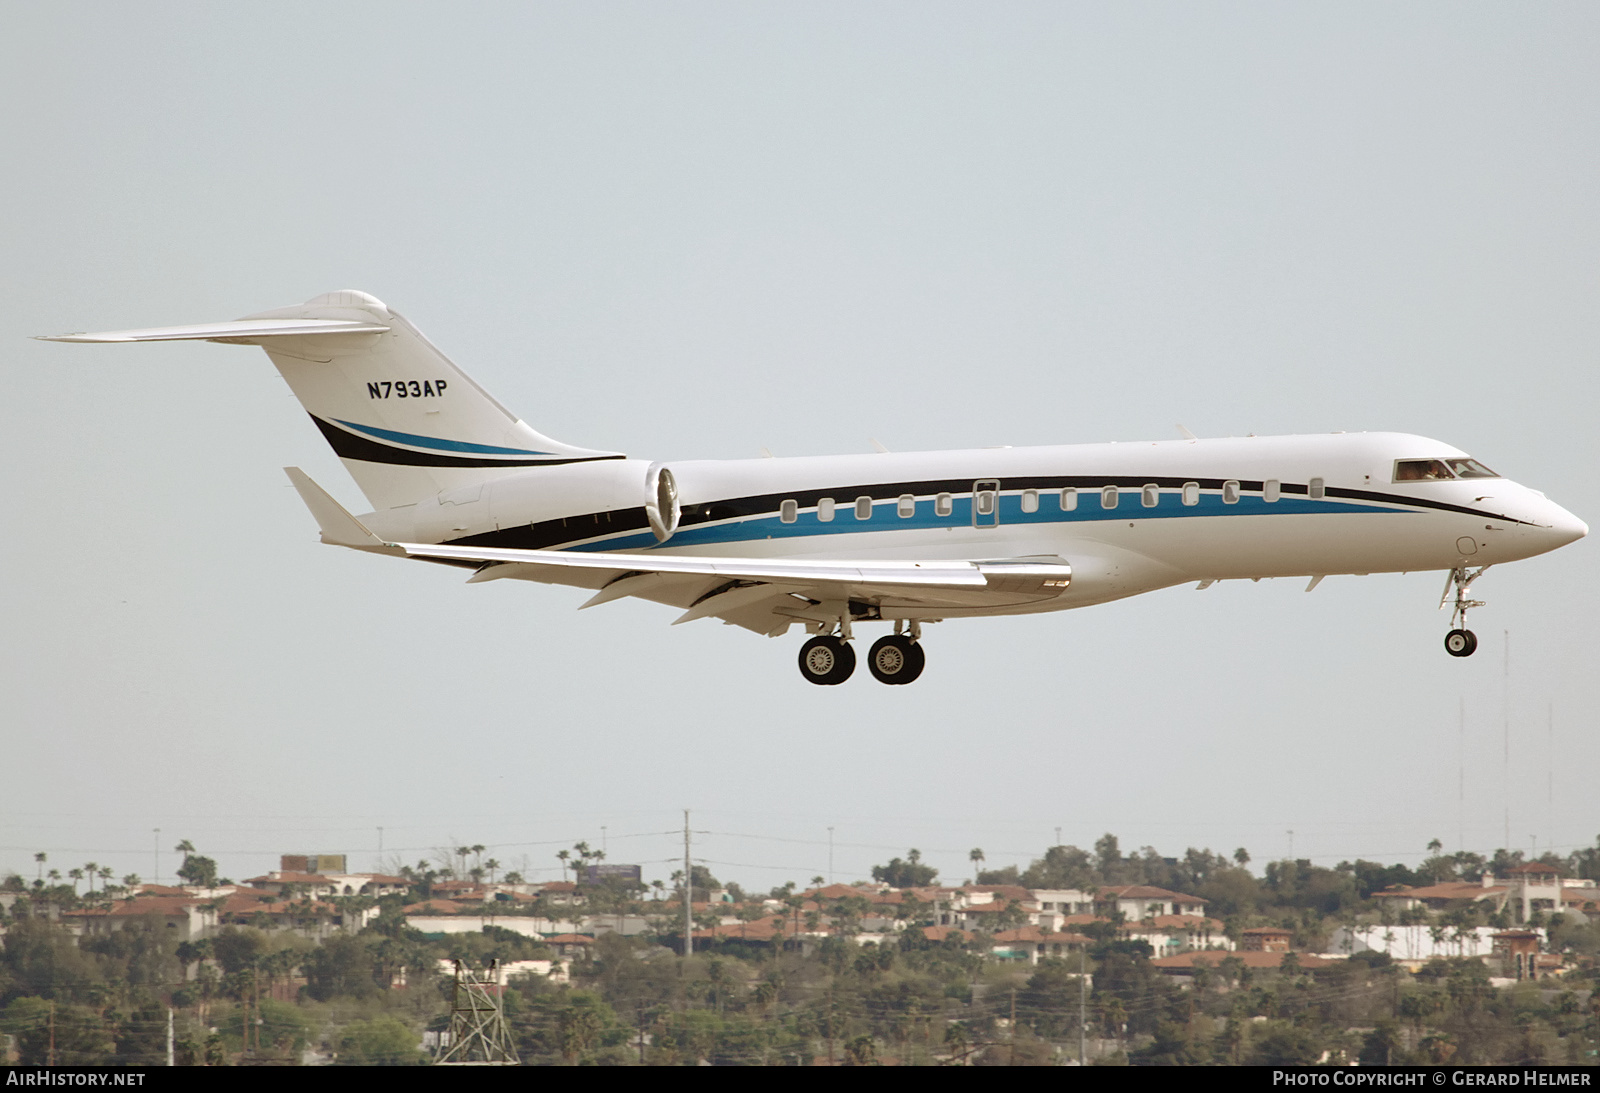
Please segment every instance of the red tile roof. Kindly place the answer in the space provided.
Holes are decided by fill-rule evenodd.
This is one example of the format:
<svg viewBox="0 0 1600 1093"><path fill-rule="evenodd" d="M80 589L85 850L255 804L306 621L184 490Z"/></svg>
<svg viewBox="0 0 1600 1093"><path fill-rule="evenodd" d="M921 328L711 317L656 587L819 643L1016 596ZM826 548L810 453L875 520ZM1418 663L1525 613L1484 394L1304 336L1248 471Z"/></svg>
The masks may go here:
<svg viewBox="0 0 1600 1093"><path fill-rule="evenodd" d="M1219 931L1224 928L1224 923L1213 918L1191 915L1159 915L1148 919L1126 922L1119 929L1130 932L1150 929L1161 931L1184 930L1206 930Z"/></svg>
<svg viewBox="0 0 1600 1093"><path fill-rule="evenodd" d="M1066 932L1045 932L1034 926L1026 926L1017 929L1001 931L993 935L994 942L1017 942L1083 945L1091 943L1091 939L1081 934Z"/></svg>
<svg viewBox="0 0 1600 1093"><path fill-rule="evenodd" d="M203 897L183 896L138 896L131 899L117 900L108 908L75 909L61 912L63 917L120 917L150 915L186 915L191 907L211 902Z"/></svg>
<svg viewBox="0 0 1600 1093"><path fill-rule="evenodd" d="M1162 969L1191 969L1197 965L1214 967L1224 959L1231 957L1238 958L1246 967L1254 969L1275 969L1281 966L1283 958L1289 954L1285 952L1198 950L1166 957L1151 959L1151 966ZM1336 962L1313 954L1294 953L1300 968L1310 970L1332 966Z"/></svg>
<svg viewBox="0 0 1600 1093"><path fill-rule="evenodd" d="M452 915L461 913L470 909L466 905L449 900L439 899L432 899L406 906L402 909L406 914L433 915ZM478 908L470 908L475 912Z"/></svg>
<svg viewBox="0 0 1600 1093"><path fill-rule="evenodd" d="M1127 899L1149 899L1172 900L1182 902L1203 904L1209 901L1200 897L1173 892L1157 887L1141 885L1128 885L1124 886L1105 886L1099 889L1098 900Z"/></svg>

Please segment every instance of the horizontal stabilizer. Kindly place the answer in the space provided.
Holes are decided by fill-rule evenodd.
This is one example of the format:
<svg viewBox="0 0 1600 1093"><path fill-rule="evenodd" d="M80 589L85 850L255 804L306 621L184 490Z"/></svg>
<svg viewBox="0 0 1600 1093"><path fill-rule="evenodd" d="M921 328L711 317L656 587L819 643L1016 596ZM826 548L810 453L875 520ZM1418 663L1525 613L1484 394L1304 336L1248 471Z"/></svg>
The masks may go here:
<svg viewBox="0 0 1600 1093"><path fill-rule="evenodd" d="M251 319L186 326L89 333L77 333L52 336L38 336L35 340L75 343L116 343L194 340L231 340L310 335L383 333L389 330L388 326L359 321L314 319Z"/></svg>
<svg viewBox="0 0 1600 1093"><path fill-rule="evenodd" d="M300 469L291 467L285 469L286 474L319 525L322 541L328 544L395 554L404 554L401 549L385 542L376 536Z"/></svg>

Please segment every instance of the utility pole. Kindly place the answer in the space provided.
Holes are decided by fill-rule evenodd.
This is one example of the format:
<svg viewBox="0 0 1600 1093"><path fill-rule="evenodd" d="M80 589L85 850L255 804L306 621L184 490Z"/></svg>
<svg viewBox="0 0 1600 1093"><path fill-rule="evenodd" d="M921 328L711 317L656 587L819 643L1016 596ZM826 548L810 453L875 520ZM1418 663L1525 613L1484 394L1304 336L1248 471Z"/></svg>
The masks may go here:
<svg viewBox="0 0 1600 1093"><path fill-rule="evenodd" d="M158 827L154 829L154 873L153 882L160 885L160 871L159 867L161 835L161 829Z"/></svg>
<svg viewBox="0 0 1600 1093"><path fill-rule="evenodd" d="M1086 1033L1086 952L1084 948L1080 948L1080 1010L1079 1033L1079 1066L1086 1065L1085 1037Z"/></svg>
<svg viewBox="0 0 1600 1093"><path fill-rule="evenodd" d="M1008 1065L1015 1066L1016 1012L1016 988L1012 987L1010 993L1010 1017L1008 1029L1009 1036L1008 1055Z"/></svg>
<svg viewBox="0 0 1600 1093"><path fill-rule="evenodd" d="M1510 799L1509 778L1509 734L1510 712L1509 667L1509 630L1504 630L1503 634L1504 652L1503 675L1503 762L1502 783L1504 806L1504 821L1503 844L1509 856L1511 850L1509 831L1509 803Z"/></svg>
<svg viewBox="0 0 1600 1093"><path fill-rule="evenodd" d="M1458 728L1458 850L1466 851L1464 835L1464 752L1465 726L1465 701L1463 696L1459 701Z"/></svg>
<svg viewBox="0 0 1600 1093"><path fill-rule="evenodd" d="M691 851L690 810L684 809L684 863L683 867L684 883L684 946L683 953L685 960L692 955L692 876Z"/></svg>
<svg viewBox="0 0 1600 1093"><path fill-rule="evenodd" d="M828 863L828 881L831 886L834 881L834 826L828 826L829 840Z"/></svg>

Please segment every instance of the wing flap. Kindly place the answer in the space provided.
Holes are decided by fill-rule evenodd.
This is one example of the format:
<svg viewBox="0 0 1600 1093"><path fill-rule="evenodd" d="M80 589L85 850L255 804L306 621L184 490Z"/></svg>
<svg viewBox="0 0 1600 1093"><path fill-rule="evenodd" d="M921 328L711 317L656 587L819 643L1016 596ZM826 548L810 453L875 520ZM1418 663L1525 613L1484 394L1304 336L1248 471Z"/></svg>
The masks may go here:
<svg viewBox="0 0 1600 1093"><path fill-rule="evenodd" d="M963 561L797 561L780 559L732 558L537 550L403 543L398 545L410 556L490 563L509 563L570 572L585 570L609 571L618 575L628 572L695 575L735 580L808 586L818 583L870 587L968 588L981 591L990 584L979 564ZM1056 572L1066 563L1057 563ZM555 583L577 583L564 580Z"/></svg>

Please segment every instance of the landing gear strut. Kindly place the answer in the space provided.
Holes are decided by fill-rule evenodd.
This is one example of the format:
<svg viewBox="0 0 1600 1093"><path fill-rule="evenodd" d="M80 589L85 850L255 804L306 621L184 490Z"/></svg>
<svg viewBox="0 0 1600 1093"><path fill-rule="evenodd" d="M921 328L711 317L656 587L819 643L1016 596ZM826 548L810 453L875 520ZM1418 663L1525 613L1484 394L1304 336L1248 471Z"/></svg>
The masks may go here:
<svg viewBox="0 0 1600 1093"><path fill-rule="evenodd" d="M1439 605L1442 610L1454 589L1454 599L1451 623L1452 627L1445 639L1445 648L1450 655L1456 657L1469 657L1477 650L1478 640L1472 631L1465 628L1467 611L1471 608L1486 606L1484 602L1468 599L1473 582L1489 567L1485 566L1475 569L1460 567L1451 570Z"/></svg>

